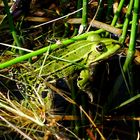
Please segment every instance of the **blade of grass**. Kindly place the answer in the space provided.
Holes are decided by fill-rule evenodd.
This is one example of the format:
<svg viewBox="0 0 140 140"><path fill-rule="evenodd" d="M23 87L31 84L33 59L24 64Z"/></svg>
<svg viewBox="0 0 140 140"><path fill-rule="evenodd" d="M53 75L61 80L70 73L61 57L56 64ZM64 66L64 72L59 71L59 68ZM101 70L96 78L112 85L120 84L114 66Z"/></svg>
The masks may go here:
<svg viewBox="0 0 140 140"><path fill-rule="evenodd" d="M87 14L88 8L87 10L88 4L88 0L83 0L83 4L82 17L82 24L85 28L87 25L87 20L88 22Z"/></svg>
<svg viewBox="0 0 140 140"><path fill-rule="evenodd" d="M0 116L1 121L2 120L9 125L9 127L13 128L13 129L23 136L25 138L28 140L34 140L31 138L26 134L19 129L8 121L8 119L7 121L4 117Z"/></svg>
<svg viewBox="0 0 140 140"><path fill-rule="evenodd" d="M43 122L38 119L39 118L34 118L30 116L29 116L18 109L18 110L15 109L9 106L4 104L1 102L0 103L0 107L5 109L13 113L20 115L22 117L24 117L28 119L41 126L44 126Z"/></svg>
<svg viewBox="0 0 140 140"><path fill-rule="evenodd" d="M97 15L99 11L101 4L102 0L100 0L95 14L89 25L88 29L85 31L88 32L89 31L93 23L94 22Z"/></svg>
<svg viewBox="0 0 140 140"><path fill-rule="evenodd" d="M78 34L78 27L80 26L75 25L75 28L72 36L74 36ZM80 9L82 6L82 2L83 1L79 0L77 2L77 9ZM82 11L78 11L80 12L77 12L76 17L77 18L81 18L82 16Z"/></svg>
<svg viewBox="0 0 140 140"><path fill-rule="evenodd" d="M139 98L140 98L140 94L135 95L137 96L132 97L129 99L120 104L119 106L115 107L115 109L118 109L127 105L133 102Z"/></svg>
<svg viewBox="0 0 140 140"><path fill-rule="evenodd" d="M119 42L123 44L125 40L128 29L128 26L130 21L130 17L132 10L134 2L134 0L130 0L130 1L127 11L125 18L125 20L123 26L123 31L121 37L119 38Z"/></svg>
<svg viewBox="0 0 140 140"><path fill-rule="evenodd" d="M113 18L111 25L114 26L115 26L115 25L117 21L119 16L124 4L125 0L121 0L119 4L118 8Z"/></svg>
<svg viewBox="0 0 140 140"><path fill-rule="evenodd" d="M124 73L128 72L129 83L131 88L131 96L135 95L134 94L133 87L133 75L129 72L132 72L132 64L134 56L136 43L136 39L138 24L138 19L139 7L140 3L139 0L135 0L134 3L133 13L132 20L131 32L130 37L130 41L128 50L128 54L127 54L125 62L123 66L123 69ZM136 129L136 124L134 120L132 123L133 133L135 134L137 130ZM133 113L133 116L135 116L135 113ZM130 138L133 139L133 137Z"/></svg>
<svg viewBox="0 0 140 140"><path fill-rule="evenodd" d="M134 6L132 20L132 25L131 29L130 40L129 47L127 55L125 62L123 66L123 71L126 72L129 66L130 65L131 65L134 55L135 51L136 40L137 28L138 24L138 20L139 6L139 0L135 0L134 2Z"/></svg>
<svg viewBox="0 0 140 140"><path fill-rule="evenodd" d="M15 41L17 46L19 47L23 46L22 45L18 37L17 33L15 29L12 15L11 15L7 0L3 0L3 1L5 8L6 13L8 18L10 29L12 35L14 40ZM21 50L18 52L21 54L23 54L23 51Z"/></svg>
<svg viewBox="0 0 140 140"><path fill-rule="evenodd" d="M107 0L107 5L108 3L107 9L106 18L108 21L112 13L112 6L114 2L114 0Z"/></svg>
<svg viewBox="0 0 140 140"><path fill-rule="evenodd" d="M118 19L121 11L123 7L125 0L121 0L119 3L118 9L117 10L114 16L112 21L111 26L115 26ZM107 32L106 35L107 36L110 34Z"/></svg>
<svg viewBox="0 0 140 140"><path fill-rule="evenodd" d="M88 7L88 0L83 0L83 4L82 15L82 22L79 29L79 34L83 33L83 31L84 33L86 29L88 24L88 18L87 13L88 9L87 11Z"/></svg>

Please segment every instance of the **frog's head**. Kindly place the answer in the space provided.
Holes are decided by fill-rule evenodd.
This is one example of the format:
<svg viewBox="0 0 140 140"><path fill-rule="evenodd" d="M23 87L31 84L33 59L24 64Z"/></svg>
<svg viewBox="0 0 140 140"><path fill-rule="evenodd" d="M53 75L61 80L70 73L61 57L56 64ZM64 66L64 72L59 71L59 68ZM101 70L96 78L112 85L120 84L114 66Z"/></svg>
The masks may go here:
<svg viewBox="0 0 140 140"><path fill-rule="evenodd" d="M102 40L98 41L92 45L91 49L92 49L91 53L89 55L88 59L90 62L88 63L96 63L96 62L104 60L115 54L121 47L121 44L118 43L118 41L112 39L108 39L104 38L105 39L100 39Z"/></svg>

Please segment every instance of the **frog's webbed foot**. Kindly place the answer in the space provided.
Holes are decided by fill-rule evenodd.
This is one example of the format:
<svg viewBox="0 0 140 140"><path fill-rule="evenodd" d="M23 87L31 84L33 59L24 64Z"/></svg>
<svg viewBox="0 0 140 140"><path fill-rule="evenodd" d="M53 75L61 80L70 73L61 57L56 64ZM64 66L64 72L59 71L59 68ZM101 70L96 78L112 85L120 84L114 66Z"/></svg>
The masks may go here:
<svg viewBox="0 0 140 140"><path fill-rule="evenodd" d="M89 76L90 78L90 74L89 70L82 70L79 77L78 78L77 84L79 88L83 91L88 94L88 98L89 97L91 102L93 102L93 95L90 89L91 87L88 86L90 85L89 82L90 84L89 78L90 80Z"/></svg>

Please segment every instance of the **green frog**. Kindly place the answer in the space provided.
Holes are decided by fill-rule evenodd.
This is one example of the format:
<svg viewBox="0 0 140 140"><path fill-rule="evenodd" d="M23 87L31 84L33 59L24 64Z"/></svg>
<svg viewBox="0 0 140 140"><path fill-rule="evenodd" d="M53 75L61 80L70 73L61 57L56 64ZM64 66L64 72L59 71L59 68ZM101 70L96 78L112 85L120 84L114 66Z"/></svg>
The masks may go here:
<svg viewBox="0 0 140 140"><path fill-rule="evenodd" d="M89 80L92 69L90 68L97 63L108 58L116 53L121 47L120 43L117 41L112 39L106 38L102 38L97 34L92 34L94 35L90 36L85 40L80 40L67 46L62 46L59 48L50 53L45 57L46 59L44 64L43 65L43 60L41 58L33 64L32 65L32 69L30 70L29 71L27 66L27 72L25 72L26 78L28 78L28 83L29 81L31 83L37 79L35 77L45 77L46 80L47 78L47 81L51 81L55 79L62 78L72 75L77 71L80 71L79 77L77 79L77 84L80 89L84 91L85 91L87 84ZM32 74L32 79L31 77Z"/></svg>
<svg viewBox="0 0 140 140"><path fill-rule="evenodd" d="M79 77L77 81L78 87L80 87L80 89L84 89L86 87L86 83L87 83L90 76L91 70L90 71L91 66L99 62L108 58L117 52L121 47L121 46L118 41L112 39L106 38L102 38L97 34L92 34L94 35L90 36L85 40L81 40L74 43L70 45L61 47L56 50L48 55L44 65L42 67L42 71L41 69L42 61L39 60L33 64L35 74L40 72L40 75L43 76L47 77L47 79L53 79L62 78L71 75L76 71L81 71Z"/></svg>

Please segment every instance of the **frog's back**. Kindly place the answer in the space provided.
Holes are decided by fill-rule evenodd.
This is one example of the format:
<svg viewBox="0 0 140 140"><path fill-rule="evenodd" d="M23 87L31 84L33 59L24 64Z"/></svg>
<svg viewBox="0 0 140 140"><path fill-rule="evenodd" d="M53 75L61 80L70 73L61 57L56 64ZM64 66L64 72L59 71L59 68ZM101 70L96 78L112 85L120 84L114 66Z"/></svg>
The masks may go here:
<svg viewBox="0 0 140 140"><path fill-rule="evenodd" d="M77 69L81 69L83 65L82 62L83 59L86 58L91 49L93 42L85 40L80 40L82 41L79 41L66 47L65 46L51 53L48 57L46 61L42 70L42 74L43 76L56 75L59 77L63 77L68 75L72 73ZM38 68L34 71L36 72L39 72L40 68Z"/></svg>

